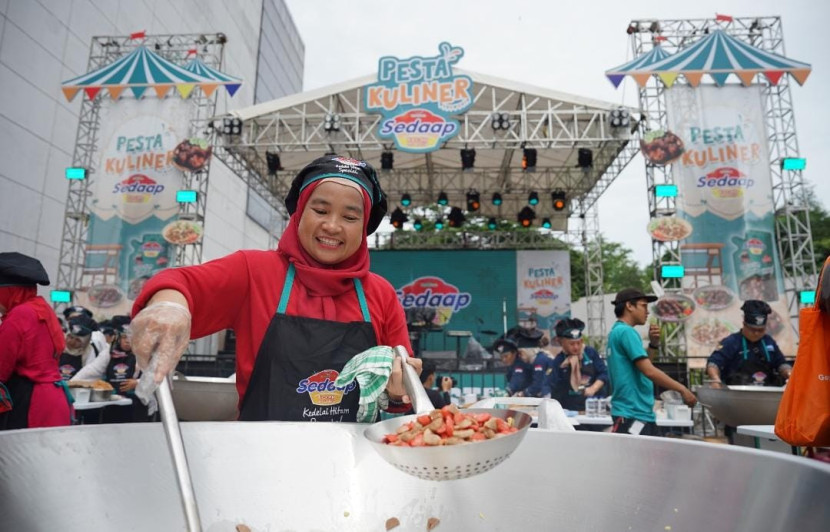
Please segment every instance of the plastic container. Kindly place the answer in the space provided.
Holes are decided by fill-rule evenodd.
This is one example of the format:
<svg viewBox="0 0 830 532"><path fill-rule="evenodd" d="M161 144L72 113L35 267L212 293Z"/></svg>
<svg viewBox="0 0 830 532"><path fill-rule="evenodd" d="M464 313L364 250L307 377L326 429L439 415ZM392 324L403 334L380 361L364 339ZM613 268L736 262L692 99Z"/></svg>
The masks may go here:
<svg viewBox="0 0 830 532"><path fill-rule="evenodd" d="M598 398L591 397L586 399L585 404L585 412L587 416L592 417L596 417L598 414Z"/></svg>
<svg viewBox="0 0 830 532"><path fill-rule="evenodd" d="M597 416L601 417L608 415L609 409L607 400L604 398L597 398Z"/></svg>

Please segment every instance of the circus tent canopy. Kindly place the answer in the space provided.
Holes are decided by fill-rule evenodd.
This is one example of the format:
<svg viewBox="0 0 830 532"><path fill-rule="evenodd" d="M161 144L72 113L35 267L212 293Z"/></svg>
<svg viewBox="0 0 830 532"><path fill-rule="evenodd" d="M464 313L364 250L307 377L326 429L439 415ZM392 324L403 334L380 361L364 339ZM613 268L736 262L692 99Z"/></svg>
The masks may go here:
<svg viewBox="0 0 830 532"><path fill-rule="evenodd" d="M641 73L652 65L664 59L670 55L658 44L650 51L624 64L610 70L606 71L606 75L616 88L618 87L625 75L639 76L643 76L647 79L650 73Z"/></svg>
<svg viewBox="0 0 830 532"><path fill-rule="evenodd" d="M192 60L184 66L185 70L203 77L211 79L223 85L232 97L242 84L241 79L223 73L207 65L201 59L197 58Z"/></svg>
<svg viewBox="0 0 830 532"><path fill-rule="evenodd" d="M607 76L614 82L611 76L631 75L640 86L644 86L650 75L656 74L668 88L675 82L679 75L683 75L691 86L697 86L704 74L708 74L718 86L723 85L730 74L735 74L745 86L751 84L757 74L762 73L772 85L776 85L785 73L789 73L799 84L803 84L812 70L809 64L789 59L783 56L756 48L729 35L722 30L715 30L688 47L658 61L640 67L625 69L630 63L606 72Z"/></svg>
<svg viewBox="0 0 830 532"><path fill-rule="evenodd" d="M67 100L71 101L79 91L83 90L89 99L94 99L102 89L108 89L111 98L118 99L125 89L129 88L135 98L140 98L148 88L152 87L159 98L163 97L174 87L182 98L187 98L196 87L200 88L205 96L210 97L217 87L228 83L192 72L165 59L143 46L139 46L130 53L103 67L62 83L61 88ZM238 86L229 92L232 96ZM239 83L239 79L232 82Z"/></svg>

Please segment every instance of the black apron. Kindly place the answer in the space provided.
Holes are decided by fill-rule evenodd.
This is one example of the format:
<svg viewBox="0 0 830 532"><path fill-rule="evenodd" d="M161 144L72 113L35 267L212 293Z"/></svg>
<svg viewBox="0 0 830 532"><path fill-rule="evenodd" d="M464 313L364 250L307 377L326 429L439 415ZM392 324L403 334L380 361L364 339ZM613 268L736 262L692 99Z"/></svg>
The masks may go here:
<svg viewBox="0 0 830 532"><path fill-rule="evenodd" d="M13 406L11 410L0 414L0 430L8 430L28 428L28 419L30 403L34 385L33 381L14 373L5 384Z"/></svg>
<svg viewBox="0 0 830 532"><path fill-rule="evenodd" d="M277 310L269 325L257 355L248 386L243 399L239 419L243 421L277 420L282 421L355 421L359 404L359 389L356 381L344 388L335 388L333 383L347 362L357 354L377 345L362 285L358 279L354 279L355 290L364 321L344 323L320 319L285 315L295 274L294 265L290 264L288 270Z"/></svg>
<svg viewBox="0 0 830 532"><path fill-rule="evenodd" d="M128 379L132 379L136 368L136 358L134 354L130 353L125 353L121 351L111 351L110 356L110 360L106 369L106 379L113 387L116 393L120 393L120 385Z"/></svg>
<svg viewBox="0 0 830 532"><path fill-rule="evenodd" d="M61 377L64 381L68 381L81 369L83 355L75 356L64 352L61 355L59 361L59 370Z"/></svg>
<svg viewBox="0 0 830 532"><path fill-rule="evenodd" d="M775 386L780 384L780 380L777 374L776 368L772 365L767 345L762 339L754 345L751 351L748 349L746 338L741 335L742 347L742 359L740 364L736 370L726 380L727 384L732 385L746 385L755 384L771 386ZM758 344L763 352L763 358L758 352Z"/></svg>
<svg viewBox="0 0 830 532"><path fill-rule="evenodd" d="M585 397L582 393L582 390L573 390L570 384L570 367L568 367L567 376L567 381L561 373L554 390L553 388L551 397L558 400L564 409L575 411L585 411ZM587 387L593 382L596 375L596 370L589 357L583 352L580 366L581 384ZM553 368L557 371L564 368Z"/></svg>

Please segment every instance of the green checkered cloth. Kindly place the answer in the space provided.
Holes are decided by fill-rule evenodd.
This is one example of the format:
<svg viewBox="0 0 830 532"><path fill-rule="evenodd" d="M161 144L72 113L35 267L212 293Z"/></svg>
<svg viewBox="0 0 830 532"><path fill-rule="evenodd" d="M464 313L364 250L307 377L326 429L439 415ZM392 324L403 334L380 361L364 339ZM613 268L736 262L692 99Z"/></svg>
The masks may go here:
<svg viewBox="0 0 830 532"><path fill-rule="evenodd" d="M345 365L335 382L335 387L345 387L356 379L360 388L359 406L357 416L357 422L369 423L374 422L378 414L381 396L385 389L390 376L395 355L393 348L388 346L375 346L356 355Z"/></svg>

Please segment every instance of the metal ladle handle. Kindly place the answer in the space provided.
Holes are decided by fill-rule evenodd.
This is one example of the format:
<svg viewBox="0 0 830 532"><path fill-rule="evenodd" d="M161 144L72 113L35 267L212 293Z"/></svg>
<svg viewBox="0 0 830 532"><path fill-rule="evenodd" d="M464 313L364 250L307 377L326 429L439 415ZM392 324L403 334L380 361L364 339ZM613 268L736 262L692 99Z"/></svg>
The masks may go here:
<svg viewBox="0 0 830 532"><path fill-rule="evenodd" d="M192 482L185 452L179 424L172 397L171 389L168 377L164 377L156 391L156 395L159 405L160 413L170 453L172 457L188 532L201 532L201 525Z"/></svg>
<svg viewBox="0 0 830 532"><path fill-rule="evenodd" d="M407 361L410 358L406 348L402 346L398 346L394 348L396 353L401 359L403 372L403 381L405 389L411 401L416 414L421 414L431 412L434 407L425 390L416 371Z"/></svg>

